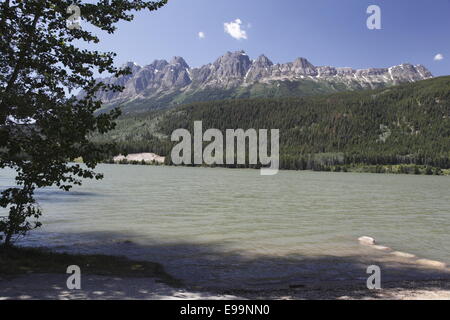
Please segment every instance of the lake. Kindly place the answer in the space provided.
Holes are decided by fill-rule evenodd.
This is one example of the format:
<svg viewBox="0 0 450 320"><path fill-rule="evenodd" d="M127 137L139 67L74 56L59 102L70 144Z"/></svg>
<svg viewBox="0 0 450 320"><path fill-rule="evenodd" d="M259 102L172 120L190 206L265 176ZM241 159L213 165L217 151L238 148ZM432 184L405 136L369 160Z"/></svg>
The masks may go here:
<svg viewBox="0 0 450 320"><path fill-rule="evenodd" d="M237 169L118 165L106 164L96 168L106 176L102 181L89 181L67 193L51 188L38 191L37 197L44 212L42 219L43 227L19 242L25 245L36 246L45 245L62 251L81 252L97 252L125 255L132 258L161 262L168 272L190 284L208 287L276 288L294 284L321 281L361 281L366 278L365 266L372 263L392 266L387 277L395 278L409 272L406 267L396 268L390 255L359 244L357 238L364 235L374 237L379 244L414 254L418 257L450 262L450 177L295 171L280 171L276 176L260 176L259 170ZM12 185L13 171L0 169L0 186ZM422 270L416 276L423 276Z"/></svg>

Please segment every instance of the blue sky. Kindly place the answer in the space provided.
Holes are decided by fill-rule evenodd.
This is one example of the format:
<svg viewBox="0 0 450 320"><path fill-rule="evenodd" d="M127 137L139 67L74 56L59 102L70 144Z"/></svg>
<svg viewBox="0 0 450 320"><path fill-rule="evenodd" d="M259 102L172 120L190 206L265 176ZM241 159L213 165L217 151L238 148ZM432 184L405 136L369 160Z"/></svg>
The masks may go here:
<svg viewBox="0 0 450 320"><path fill-rule="evenodd" d="M199 66L213 61L227 51L245 50L252 59L263 53L275 63L281 63L291 61L298 57L305 57L315 65L347 66L355 68L386 67L406 62L425 65L435 76L450 74L450 0L240 0L170 0L166 6L154 12L139 12L133 22L120 23L118 31L113 35L100 34L102 42L95 49L118 52L117 61L118 65L128 61L134 61L142 65L148 64L157 59L169 59L175 55L184 57L191 67ZM366 21L369 16L366 12L368 5L378 5L381 9L382 30L369 30L366 25ZM237 39L225 32L224 23L234 22L240 18L241 37L245 33L246 38ZM441 54L444 59L437 61L433 59L437 54ZM199 32L204 32L204 38L199 38Z"/></svg>

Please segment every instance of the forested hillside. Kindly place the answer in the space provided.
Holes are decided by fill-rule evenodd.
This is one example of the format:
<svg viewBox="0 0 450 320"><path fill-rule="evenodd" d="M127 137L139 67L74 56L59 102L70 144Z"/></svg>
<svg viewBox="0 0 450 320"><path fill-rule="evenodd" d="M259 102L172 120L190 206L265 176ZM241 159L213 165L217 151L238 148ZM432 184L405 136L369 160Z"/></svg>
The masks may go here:
<svg viewBox="0 0 450 320"><path fill-rule="evenodd" d="M169 110L122 117L119 121L116 130L104 136L95 138L97 142L117 141L118 152L154 152L167 156L171 149L170 134L177 128L192 129L194 120L203 120L203 129L212 128L222 129L251 128L280 129L280 147L281 167L287 169L310 169L327 170L347 164L383 165L410 164L424 165L442 168L450 168L450 77L441 77L384 89L341 93L329 95L299 98L259 99L246 99L193 103Z"/></svg>

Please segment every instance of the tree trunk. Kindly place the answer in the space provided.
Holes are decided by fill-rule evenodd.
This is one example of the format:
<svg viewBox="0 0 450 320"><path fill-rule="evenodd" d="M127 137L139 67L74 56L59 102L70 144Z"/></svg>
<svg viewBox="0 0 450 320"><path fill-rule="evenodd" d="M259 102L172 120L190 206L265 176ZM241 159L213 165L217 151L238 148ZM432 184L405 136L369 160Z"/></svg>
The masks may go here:
<svg viewBox="0 0 450 320"><path fill-rule="evenodd" d="M4 246L6 247L10 247L11 245L12 233L10 232L8 232L5 237Z"/></svg>

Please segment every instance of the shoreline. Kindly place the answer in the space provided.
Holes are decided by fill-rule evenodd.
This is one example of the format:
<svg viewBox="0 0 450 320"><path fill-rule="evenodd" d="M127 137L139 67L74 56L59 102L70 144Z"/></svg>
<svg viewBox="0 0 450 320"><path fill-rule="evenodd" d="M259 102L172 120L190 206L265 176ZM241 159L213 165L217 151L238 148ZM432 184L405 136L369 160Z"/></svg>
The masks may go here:
<svg viewBox="0 0 450 320"><path fill-rule="evenodd" d="M421 176L438 176L445 177L450 176L450 169L444 169L436 167L429 167L422 165L413 165L401 164L399 165L339 165L331 167L327 169L322 170L304 169L306 170L296 169L286 169L280 168L279 171L288 172L288 171L303 172L319 172L342 173L360 173L383 174L398 175ZM116 165L151 166L176 167L199 168L213 168L258 170L261 168L255 167L256 168L246 167L230 167L219 165L208 166L204 165L175 165L163 163L156 163L136 161L121 161L119 162L105 161L98 164Z"/></svg>
<svg viewBox="0 0 450 320"><path fill-rule="evenodd" d="M450 280L437 280L407 281L387 283L385 287L377 290L371 290L349 285L337 286L306 287L302 288L281 290L243 290L209 291L198 288L180 287L173 287L161 282L154 278L146 278L88 275L83 275L80 290L70 290L65 287L68 275L51 273L38 273L34 274L22 275L7 279L0 278L0 300L46 300L50 299L63 300L450 300Z"/></svg>
<svg viewBox="0 0 450 320"><path fill-rule="evenodd" d="M84 255L60 253L41 248L16 248L12 258L5 260L4 247L0 251L3 262L0 271L0 300L55 299L90 299L113 300L124 299L165 300L169 299L193 300L204 299L227 300L245 299L256 300L264 299L275 300L364 300L368 299L407 300L422 299L431 300L440 299L450 300L450 278L384 281L380 290L369 290L363 285L344 281L328 282L318 281L282 289L213 289L186 285L165 272L162 265L147 261L135 261L112 255ZM71 275L65 273L67 264L77 264L84 264L82 270L89 270L82 273L81 290L69 290L66 286L67 278ZM26 265L32 259L35 265ZM49 258L51 261L41 261ZM5 266L13 269L7 270ZM95 263L90 265L85 262Z"/></svg>

